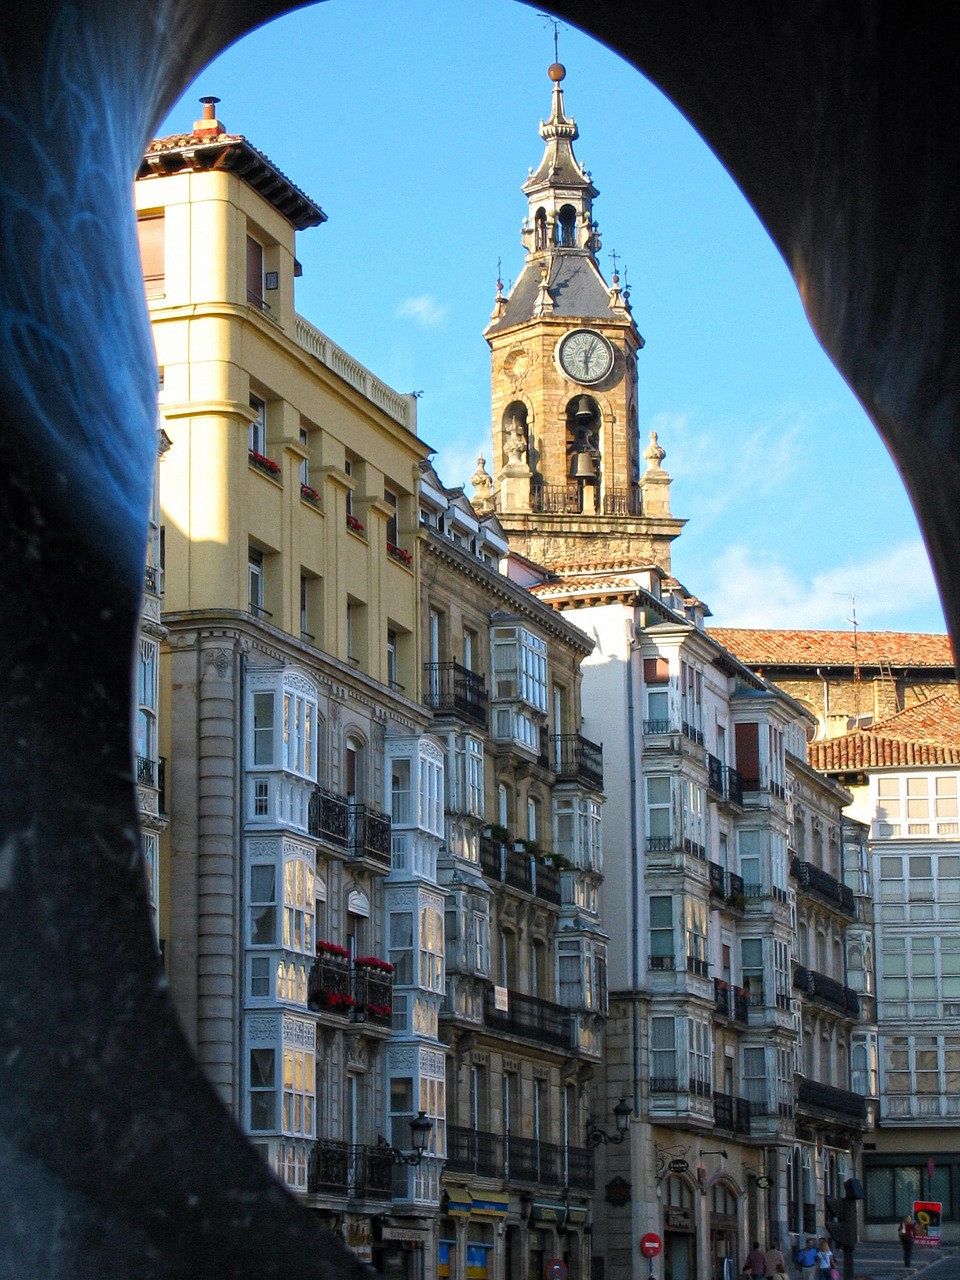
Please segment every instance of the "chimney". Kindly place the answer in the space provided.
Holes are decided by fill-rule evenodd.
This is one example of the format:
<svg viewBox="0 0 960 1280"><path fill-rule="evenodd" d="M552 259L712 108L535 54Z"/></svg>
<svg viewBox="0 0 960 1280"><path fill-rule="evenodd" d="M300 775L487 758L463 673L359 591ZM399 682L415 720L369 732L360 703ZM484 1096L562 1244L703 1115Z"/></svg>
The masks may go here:
<svg viewBox="0 0 960 1280"><path fill-rule="evenodd" d="M214 96L207 96L199 98L203 108L203 118L193 122L193 134L200 136L214 137L225 132L223 125L216 117L215 108L221 99Z"/></svg>

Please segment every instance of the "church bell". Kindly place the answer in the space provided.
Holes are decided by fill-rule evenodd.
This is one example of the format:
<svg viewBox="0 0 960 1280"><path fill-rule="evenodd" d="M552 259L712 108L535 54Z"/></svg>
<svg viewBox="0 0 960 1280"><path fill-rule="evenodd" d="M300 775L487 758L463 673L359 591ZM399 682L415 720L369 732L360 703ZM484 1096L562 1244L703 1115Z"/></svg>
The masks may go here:
<svg viewBox="0 0 960 1280"><path fill-rule="evenodd" d="M574 459L573 478L581 480L594 480L596 477L596 471L593 458L589 452L584 451L576 454Z"/></svg>
<svg viewBox="0 0 960 1280"><path fill-rule="evenodd" d="M593 402L588 396L583 395L578 398L574 412L574 417L578 424L582 425L593 420L595 414Z"/></svg>

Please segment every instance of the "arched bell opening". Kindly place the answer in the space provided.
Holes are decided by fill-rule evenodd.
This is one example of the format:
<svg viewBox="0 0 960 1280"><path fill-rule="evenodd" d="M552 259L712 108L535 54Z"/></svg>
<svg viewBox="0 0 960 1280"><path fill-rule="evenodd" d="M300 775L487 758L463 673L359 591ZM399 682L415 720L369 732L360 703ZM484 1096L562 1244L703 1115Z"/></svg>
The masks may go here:
<svg viewBox="0 0 960 1280"><path fill-rule="evenodd" d="M536 212L534 220L535 236L535 250L543 250L547 248L548 233L547 230L547 219L545 210L542 206Z"/></svg>
<svg viewBox="0 0 960 1280"><path fill-rule="evenodd" d="M571 205L567 204L562 206L559 212L555 233L557 245L561 247L576 248L576 224L577 214L575 208Z"/></svg>
<svg viewBox="0 0 960 1280"><path fill-rule="evenodd" d="M583 512L599 511L602 473L600 441L601 415L599 404L592 396L582 394L571 398L566 409L566 435L568 463L567 475L569 488L577 493L577 510Z"/></svg>
<svg viewBox="0 0 960 1280"><path fill-rule="evenodd" d="M528 419L528 407L524 402L516 400L509 403L504 410L501 421L502 435L502 466L512 461L525 462L536 475L538 468L539 454L530 438Z"/></svg>

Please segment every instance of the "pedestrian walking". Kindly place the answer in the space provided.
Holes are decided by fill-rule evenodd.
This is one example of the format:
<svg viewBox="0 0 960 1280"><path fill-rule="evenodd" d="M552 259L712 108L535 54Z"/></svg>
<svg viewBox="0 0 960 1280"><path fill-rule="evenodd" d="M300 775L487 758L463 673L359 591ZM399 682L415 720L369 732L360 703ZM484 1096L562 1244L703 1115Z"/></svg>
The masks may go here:
<svg viewBox="0 0 960 1280"><path fill-rule="evenodd" d="M766 1254L767 1277L775 1280L779 1277L787 1274L786 1266L784 1256L775 1241L767 1247Z"/></svg>
<svg viewBox="0 0 960 1280"><path fill-rule="evenodd" d="M746 1259L744 1269L754 1280L766 1280L767 1272L767 1263L766 1256L758 1241L754 1241L752 1249Z"/></svg>
<svg viewBox="0 0 960 1280"><path fill-rule="evenodd" d="M818 1280L838 1280L839 1273L835 1265L834 1256L826 1237L820 1237L817 1253Z"/></svg>
<svg viewBox="0 0 960 1280"><path fill-rule="evenodd" d="M905 1267L911 1267L912 1250L916 1232L914 1221L909 1212L902 1220L898 1227L898 1234L902 1248Z"/></svg>
<svg viewBox="0 0 960 1280"><path fill-rule="evenodd" d="M807 1236L806 1245L798 1250L797 1261L800 1266L802 1280L817 1280L818 1271L817 1250L817 1243L815 1238Z"/></svg>

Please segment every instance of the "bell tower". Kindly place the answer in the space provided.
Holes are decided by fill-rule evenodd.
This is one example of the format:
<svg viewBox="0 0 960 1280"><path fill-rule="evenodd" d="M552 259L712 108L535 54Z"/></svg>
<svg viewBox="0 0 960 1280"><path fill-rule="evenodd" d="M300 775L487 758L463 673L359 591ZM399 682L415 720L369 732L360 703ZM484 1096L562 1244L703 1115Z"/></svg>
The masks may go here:
<svg viewBox="0 0 960 1280"><path fill-rule="evenodd" d="M553 85L550 117L538 127L544 146L543 158L521 187L529 204L520 235L526 258L519 276L507 297L499 280L494 310L484 335L491 349L494 498L499 518L515 549L552 569L655 564L670 572L670 544L685 523L669 514L669 477L660 465L664 454L658 445L641 459L637 413L637 355L644 344L616 270L608 286L596 261L601 242L592 207L599 192L573 152L578 126L566 113L562 86L566 69L556 61L547 71Z"/></svg>

